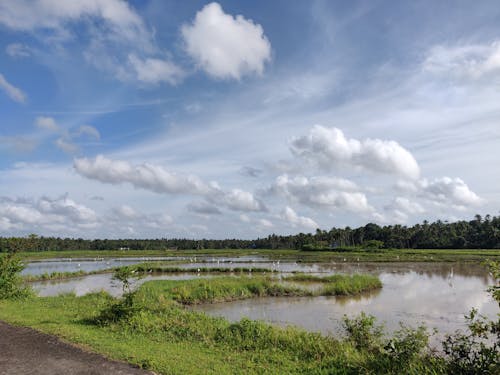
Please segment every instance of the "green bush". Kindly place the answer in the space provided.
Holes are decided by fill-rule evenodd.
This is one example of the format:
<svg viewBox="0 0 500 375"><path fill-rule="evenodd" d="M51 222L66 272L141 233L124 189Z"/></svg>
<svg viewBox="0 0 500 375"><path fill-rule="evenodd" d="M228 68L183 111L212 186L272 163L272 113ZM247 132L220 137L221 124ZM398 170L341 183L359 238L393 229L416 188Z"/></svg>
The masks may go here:
<svg viewBox="0 0 500 375"><path fill-rule="evenodd" d="M11 253L4 255L0 255L0 299L22 298L30 295L31 293L29 289L23 285L20 274L24 267L21 260Z"/></svg>

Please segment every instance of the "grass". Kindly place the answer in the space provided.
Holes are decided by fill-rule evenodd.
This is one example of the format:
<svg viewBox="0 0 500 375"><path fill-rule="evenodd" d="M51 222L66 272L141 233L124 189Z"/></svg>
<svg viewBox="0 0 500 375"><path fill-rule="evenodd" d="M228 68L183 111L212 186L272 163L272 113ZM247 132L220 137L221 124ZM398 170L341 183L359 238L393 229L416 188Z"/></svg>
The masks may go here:
<svg viewBox="0 0 500 375"><path fill-rule="evenodd" d="M321 277L308 274L295 274L284 278L285 281L324 283L325 285L317 291L322 295L328 296L339 295L355 295L367 291L377 289L382 287L382 283L377 277L369 275L353 274L355 275L336 275Z"/></svg>
<svg viewBox="0 0 500 375"><path fill-rule="evenodd" d="M140 274L151 273L160 273L164 274L173 273L225 273L240 274L244 273L248 274L253 273L271 273L276 272L271 269L255 267L254 268L242 267L225 268L223 267L212 267L190 268L174 267L159 265L152 263L144 263L136 265L92 271L85 271L81 270L72 272L55 272L36 275L25 275L22 277L23 281L28 282L55 280L60 280L80 277L89 275L111 273L116 271L121 268L131 268Z"/></svg>
<svg viewBox="0 0 500 375"><path fill-rule="evenodd" d="M96 274L100 274L113 272L113 269L104 269L106 270L90 271L83 271L83 270L72 272L59 272L45 273L37 275L26 275L22 276L23 281L27 282L31 282L53 280L60 280L79 277Z"/></svg>
<svg viewBox="0 0 500 375"><path fill-rule="evenodd" d="M161 374L252 374L301 373L334 374L380 373L380 366L374 363L374 354L369 351L359 349L350 341L308 332L295 327L281 328L264 323L246 319L233 323L185 308L182 303L210 302L259 295L284 295L303 292L296 288L284 287L265 279L233 278L222 277L208 281L153 281L143 284L138 291L121 300L115 299L104 293L97 293L79 297L72 295L62 295L57 297L33 298L22 301L0 301L0 318L14 324L33 327L44 332L57 335L114 359L126 361ZM432 373L433 364L419 355L418 361L403 364L406 373ZM322 282L326 285L335 284L339 279ZM400 373L404 368L397 368L394 373ZM347 283L354 279L346 278Z"/></svg>
<svg viewBox="0 0 500 375"><path fill-rule="evenodd" d="M359 250L355 250L351 252L341 251L306 251L281 249L277 250L265 249L206 249L202 250L103 250L99 251L93 250L66 251L20 252L19 256L26 260L40 260L60 257L69 258L121 257L143 257L166 256L178 257L187 256L204 256L235 257L249 255L260 256L269 258L305 262L321 262L342 261L379 262L395 262L408 261L412 262L461 261L470 261L479 262L487 258L494 260L500 260L500 249L382 249L375 252Z"/></svg>
<svg viewBox="0 0 500 375"><path fill-rule="evenodd" d="M305 296L328 295L351 295L383 287L380 281L376 276L366 275L339 275L326 282L322 289L314 291L298 286L286 285L270 278L258 277L251 278L245 277L232 278L224 277L210 279L177 281L171 280L164 280L147 283L141 289L156 296L160 295L182 304L193 304L221 302L258 297L276 296Z"/></svg>
<svg viewBox="0 0 500 375"><path fill-rule="evenodd" d="M143 273L272 273L276 271L267 268L255 267L205 267L189 268L177 267L165 266L160 264L148 263L144 263L131 266L136 272Z"/></svg>

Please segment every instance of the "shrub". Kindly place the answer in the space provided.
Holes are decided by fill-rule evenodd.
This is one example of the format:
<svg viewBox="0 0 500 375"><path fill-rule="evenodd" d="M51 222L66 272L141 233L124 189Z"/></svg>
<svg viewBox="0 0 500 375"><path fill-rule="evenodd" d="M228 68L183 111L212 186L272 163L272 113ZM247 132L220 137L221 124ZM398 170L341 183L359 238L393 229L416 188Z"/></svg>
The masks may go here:
<svg viewBox="0 0 500 375"><path fill-rule="evenodd" d="M22 280L19 273L24 269L22 262L13 253L9 253L6 255L0 255L0 299L4 299L21 298L30 295L30 290L22 284Z"/></svg>

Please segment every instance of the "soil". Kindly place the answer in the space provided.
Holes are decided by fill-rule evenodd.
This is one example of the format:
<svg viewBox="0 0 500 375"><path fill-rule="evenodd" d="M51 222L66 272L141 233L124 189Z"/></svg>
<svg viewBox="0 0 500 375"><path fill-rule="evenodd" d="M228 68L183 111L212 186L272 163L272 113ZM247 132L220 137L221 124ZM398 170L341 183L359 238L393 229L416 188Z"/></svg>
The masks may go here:
<svg viewBox="0 0 500 375"><path fill-rule="evenodd" d="M48 375L99 375L103 374L124 375L143 375L152 373L141 369L135 368L128 364L110 360L101 355L89 352L83 349L63 341L57 337L39 332L30 328L12 326L0 321L0 375L23 375L27 374Z"/></svg>

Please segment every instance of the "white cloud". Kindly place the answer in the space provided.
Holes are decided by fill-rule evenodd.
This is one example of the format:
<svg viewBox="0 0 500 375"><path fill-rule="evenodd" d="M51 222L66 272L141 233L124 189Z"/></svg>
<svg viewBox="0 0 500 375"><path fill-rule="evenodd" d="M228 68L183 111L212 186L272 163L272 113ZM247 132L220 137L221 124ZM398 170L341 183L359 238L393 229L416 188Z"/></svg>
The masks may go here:
<svg viewBox="0 0 500 375"><path fill-rule="evenodd" d="M49 45L54 45L61 51L64 45L82 38L87 44L81 52L87 62L102 71L110 73L114 78L126 82L135 82L145 85L153 85L164 83L175 84L182 80L185 74L182 69L172 62L157 56L164 54L157 45L154 38L154 30L149 30L140 16L127 1L117 0L76 0L65 2L54 0L22 0L13 2L6 1L0 2L0 23L13 30L31 32ZM26 54L28 50L20 44L13 44L8 50L11 55ZM78 31L74 31L78 24Z"/></svg>
<svg viewBox="0 0 500 375"><path fill-rule="evenodd" d="M167 60L163 60L155 58L150 58L142 59L131 53L128 57L128 62L135 73L136 79L141 82L147 84L157 84L165 82L173 85L181 81L185 74L181 68L175 64Z"/></svg>
<svg viewBox="0 0 500 375"><path fill-rule="evenodd" d="M219 215L223 213L215 206L206 202L196 202L194 203L190 203L187 207L188 211L198 214L203 215L209 216L212 215Z"/></svg>
<svg viewBox="0 0 500 375"><path fill-rule="evenodd" d="M227 207L230 209L238 211L265 211L266 209L264 205L260 200L256 199L252 193L238 189L232 189L226 192L221 191L217 194L214 194L212 198L214 201Z"/></svg>
<svg viewBox="0 0 500 375"><path fill-rule="evenodd" d="M137 40L138 36L142 36L146 33L142 20L128 4L127 2L119 0L94 0L90 1L82 0L66 1L62 2L57 0L19 0L15 1L0 1L0 24L17 31L33 31L39 29L53 30L61 35L67 34L66 27L67 23L71 22L86 21L92 17L100 19L105 23L109 32L116 36L133 40Z"/></svg>
<svg viewBox="0 0 500 375"><path fill-rule="evenodd" d="M485 201L474 192L473 193L461 178L455 178L443 177L428 181L427 179L423 179L420 183L421 195L432 202L440 204L450 204L459 209L473 206L477 206L483 203Z"/></svg>
<svg viewBox="0 0 500 375"><path fill-rule="evenodd" d="M281 213L281 218L295 227L311 229L315 229L319 227L315 221L310 218L298 215L292 208L287 206Z"/></svg>
<svg viewBox="0 0 500 375"><path fill-rule="evenodd" d="M213 2L207 5L197 13L192 24L183 25L182 32L187 53L210 75L216 78L227 78L240 79L243 75L252 73L263 74L265 63L271 59L271 46L260 25L246 19L241 15L233 16L225 13L218 3Z"/></svg>
<svg viewBox="0 0 500 375"><path fill-rule="evenodd" d="M377 139L369 139L359 140L346 138L341 130L337 128L327 128L316 124L310 131L308 135L292 139L290 149L295 156L307 159L326 169L330 169L335 166L342 165L348 165L363 168L370 171L400 175L412 179L418 179L420 172L419 166L411 153L396 142Z"/></svg>
<svg viewBox="0 0 500 375"><path fill-rule="evenodd" d="M20 103L24 103L25 102L27 97L25 93L20 89L16 87L7 81L5 77L1 74L0 75L0 89L1 89L13 100Z"/></svg>
<svg viewBox="0 0 500 375"><path fill-rule="evenodd" d="M498 40L488 44L470 44L449 46L439 45L431 48L423 64L423 70L437 74L442 74L448 76L452 75L458 78L467 78L478 79L491 74L496 74L500 73L500 42Z"/></svg>
<svg viewBox="0 0 500 375"><path fill-rule="evenodd" d="M405 197L396 197L387 208L390 209L401 211L410 214L420 214L425 212L425 208L420 204L418 202L414 202L409 199Z"/></svg>
<svg viewBox="0 0 500 375"><path fill-rule="evenodd" d="M114 208L113 211L118 217L122 218L131 219L136 218L139 216L137 212L131 207L127 205L122 205Z"/></svg>
<svg viewBox="0 0 500 375"><path fill-rule="evenodd" d="M36 118L35 123L36 127L46 130L54 132L58 132L61 131L60 127L52 117L50 117L40 116Z"/></svg>
<svg viewBox="0 0 500 375"><path fill-rule="evenodd" d="M79 137L85 135L94 138L98 140L100 139L100 134L98 130L94 127L89 125L81 125L76 131L74 136Z"/></svg>
<svg viewBox="0 0 500 375"><path fill-rule="evenodd" d="M270 190L275 193L283 195L292 201L300 203L313 208L337 208L346 210L357 213L366 213L373 212L374 208L368 204L368 201L364 193L357 191L357 186L351 181L339 178L323 177L316 177L308 178L304 176L298 176L290 178L288 175L280 175L276 180Z"/></svg>
<svg viewBox="0 0 500 375"><path fill-rule="evenodd" d="M116 184L129 183L135 187L144 189L159 193L180 194L178 193L201 195L209 194L213 188L194 175L180 175L170 172L159 166L146 163L138 165L133 165L125 161L114 160L108 159L99 154L94 160L85 158L75 159L74 164L75 170L83 176L106 183Z"/></svg>
<svg viewBox="0 0 500 375"><path fill-rule="evenodd" d="M15 229L20 230L51 229L54 225L63 226L67 229L74 230L70 227L88 228L96 226L99 220L96 214L93 210L70 199L66 195L55 199L51 199L47 197L42 197L38 199L16 199L4 198L0 199L0 228L7 230Z"/></svg>
<svg viewBox="0 0 500 375"><path fill-rule="evenodd" d="M245 223L249 223L251 221L248 215L244 214L241 214L239 218L240 218L241 221Z"/></svg>
<svg viewBox="0 0 500 375"><path fill-rule="evenodd" d="M257 224L263 228L272 228L274 226L272 222L266 219L259 219Z"/></svg>
<svg viewBox="0 0 500 375"><path fill-rule="evenodd" d="M140 188L162 194L187 194L203 196L213 204L220 205L229 209L239 211L265 211L266 208L263 203L254 197L252 193L237 189L223 190L215 183L207 183L194 175L183 175L170 172L159 166L146 163L138 165L133 165L125 161L107 159L103 155L99 155L94 159L83 158L74 160L74 168L81 176L107 183L116 184L129 183L135 187Z"/></svg>
<svg viewBox="0 0 500 375"><path fill-rule="evenodd" d="M29 47L23 44L19 43L14 43L7 45L5 50L7 54L11 57L16 58L23 58L31 56L31 51Z"/></svg>
<svg viewBox="0 0 500 375"><path fill-rule="evenodd" d="M79 147L66 138L65 137L61 137L57 139L56 139L54 143L61 150L66 153L71 155L76 153L79 151Z"/></svg>

